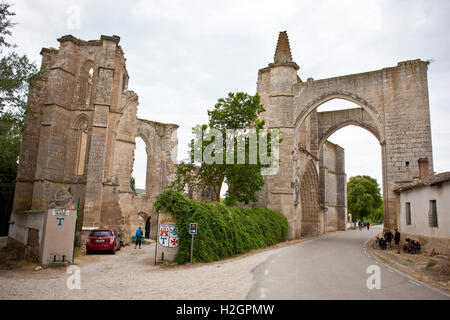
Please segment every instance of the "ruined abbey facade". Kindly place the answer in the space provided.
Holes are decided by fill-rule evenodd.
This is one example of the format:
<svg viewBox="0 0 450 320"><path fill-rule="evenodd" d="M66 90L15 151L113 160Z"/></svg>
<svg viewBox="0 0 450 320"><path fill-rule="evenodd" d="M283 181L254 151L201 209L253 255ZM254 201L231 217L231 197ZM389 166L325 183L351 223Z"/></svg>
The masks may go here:
<svg viewBox="0 0 450 320"><path fill-rule="evenodd" d="M384 223L387 228L398 226L399 200L393 189L400 184L413 181L433 173L431 134L427 77L427 63L420 60L399 62L397 66L375 71L318 80L309 78L305 81L301 80L297 73L299 66L293 61L286 32L280 32L273 62L258 72L257 90L265 107L266 111L263 117L268 128L280 128L283 142L280 146L280 169L276 175L268 176L264 190L259 195L259 205L282 212L290 222L290 239L323 232L325 225L324 221L334 220L339 231L344 229L346 220L345 195L345 175L337 174L334 192L326 182L330 169L322 162L329 153L322 148L328 137L336 131L348 125L359 126L371 132L378 140L381 147ZM356 104L361 108L324 112L317 112L316 107L333 99L344 99ZM343 157L337 154L335 168L343 168ZM330 210L327 199L336 199L336 206Z"/></svg>
<svg viewBox="0 0 450 320"><path fill-rule="evenodd" d="M81 242L91 228L108 227L123 231L128 238L137 226L152 222L150 238L156 237L156 223L152 206L155 198L170 181L177 156L177 125L160 123L137 118L138 95L128 89L128 77L124 55L117 36L101 36L100 40L82 41L70 35L59 38L60 48L43 49L41 53L44 78L29 93L30 111L27 115L21 148L13 211L11 216L9 236L11 242L26 245L32 229L33 214L48 208L51 198L61 189L68 190L79 205L78 237ZM258 193L257 205L282 212L290 223L289 239L335 230L345 230L347 220L346 197L346 177L344 167L344 149L328 142L327 138L336 131L348 125L355 125L367 129L379 140L381 148L385 226L391 228L398 225L399 206L398 197L393 190L398 185L431 174L433 170L427 79L427 63L419 60L401 62L395 67L364 73L319 80L301 80L297 73L299 66L293 61L286 32L280 32L273 62L258 72L257 91L266 110L262 115L268 129L281 127L280 166L277 174L266 176L264 189ZM137 196L131 191L130 182L134 159L135 139L140 136L146 144L147 156L146 192ZM320 105L335 98L349 100L361 108L324 112L315 111Z"/></svg>
<svg viewBox="0 0 450 320"><path fill-rule="evenodd" d="M160 123L137 118L138 95L128 89L128 75L123 52L119 44L120 38L116 36L101 36L100 40L82 41L70 35L59 38L60 48L41 49L43 78L29 93L31 112L27 115L21 148L14 203L10 226L9 237L26 245L29 232L26 227L34 213L47 209L51 197L61 189L68 190L79 205L78 226L78 239L85 239L90 229L98 227L109 227L125 233L128 237L139 225L143 226L152 217L154 197L168 184L177 156L177 125ZM146 145L147 161L146 194L135 195L129 187L133 166L136 137L141 137ZM156 234L156 219L152 219L152 233Z"/></svg>

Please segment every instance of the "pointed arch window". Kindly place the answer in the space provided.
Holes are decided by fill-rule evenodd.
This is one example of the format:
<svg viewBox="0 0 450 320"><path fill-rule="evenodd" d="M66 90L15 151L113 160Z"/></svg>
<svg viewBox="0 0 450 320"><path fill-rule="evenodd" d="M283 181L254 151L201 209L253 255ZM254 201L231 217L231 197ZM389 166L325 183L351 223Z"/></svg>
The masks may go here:
<svg viewBox="0 0 450 320"><path fill-rule="evenodd" d="M78 144L76 162L76 175L83 175L85 170L85 165L87 152L88 136L88 119L86 118L82 118L79 122L77 128L78 140Z"/></svg>
<svg viewBox="0 0 450 320"><path fill-rule="evenodd" d="M88 72L87 76L86 95L86 100L85 102L86 106L89 106L90 104L91 95L93 83L93 79L94 69L91 67Z"/></svg>

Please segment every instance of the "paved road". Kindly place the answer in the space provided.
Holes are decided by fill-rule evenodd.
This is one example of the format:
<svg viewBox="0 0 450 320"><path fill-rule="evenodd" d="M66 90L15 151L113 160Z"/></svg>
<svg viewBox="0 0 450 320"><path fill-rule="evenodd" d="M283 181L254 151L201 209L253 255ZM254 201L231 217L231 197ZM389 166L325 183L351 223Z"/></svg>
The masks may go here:
<svg viewBox="0 0 450 320"><path fill-rule="evenodd" d="M339 299L450 299L450 297L422 283L414 281L384 264L379 262L365 251L364 246L365 242L381 231L381 227L375 227L368 231L350 231L292 245L271 256L253 270L254 276L253 286L248 295L249 299ZM379 266L381 279L380 284L380 289L368 289L367 280L374 272L367 273L367 268L372 265Z"/></svg>

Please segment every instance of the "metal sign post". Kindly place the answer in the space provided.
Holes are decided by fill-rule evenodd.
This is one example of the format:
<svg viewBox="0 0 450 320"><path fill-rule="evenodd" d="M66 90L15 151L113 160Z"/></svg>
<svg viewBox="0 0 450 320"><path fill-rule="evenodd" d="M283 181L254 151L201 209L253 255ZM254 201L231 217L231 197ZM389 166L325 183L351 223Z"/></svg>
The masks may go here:
<svg viewBox="0 0 450 320"><path fill-rule="evenodd" d="M158 264L157 263L157 249L159 241L160 234L159 227L160 229L159 222L159 210L157 213L157 232L155 248L155 252L154 265Z"/></svg>
<svg viewBox="0 0 450 320"><path fill-rule="evenodd" d="M73 253L72 260L72 264L74 264L74 262L75 248L77 243L76 242L77 223L79 211L80 202L80 198L78 198L77 207L76 220L75 225L74 240Z"/></svg>
<svg viewBox="0 0 450 320"><path fill-rule="evenodd" d="M192 264L193 255L194 237L195 234L197 234L197 223L190 223L190 227L189 232L192 236L191 243L190 261Z"/></svg>

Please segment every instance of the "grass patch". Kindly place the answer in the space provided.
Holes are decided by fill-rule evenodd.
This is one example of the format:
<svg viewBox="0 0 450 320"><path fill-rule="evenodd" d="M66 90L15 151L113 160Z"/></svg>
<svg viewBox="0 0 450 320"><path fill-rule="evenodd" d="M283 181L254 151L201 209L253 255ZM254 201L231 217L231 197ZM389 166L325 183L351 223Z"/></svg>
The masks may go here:
<svg viewBox="0 0 450 320"><path fill-rule="evenodd" d="M384 257L379 257L382 262L389 264L391 264L391 261L388 259Z"/></svg>
<svg viewBox="0 0 450 320"><path fill-rule="evenodd" d="M408 258L409 259L406 259L407 262L412 263L414 262L412 260Z"/></svg>
<svg viewBox="0 0 450 320"><path fill-rule="evenodd" d="M435 261L431 260L426 264L426 268L430 268L436 265L437 263Z"/></svg>

